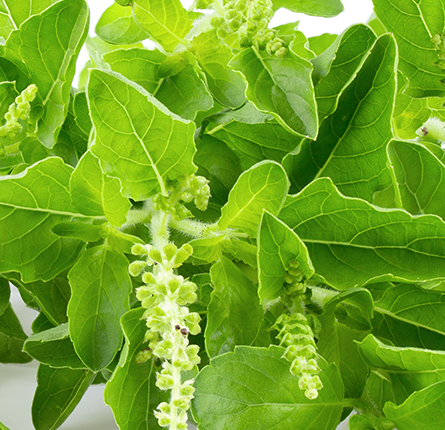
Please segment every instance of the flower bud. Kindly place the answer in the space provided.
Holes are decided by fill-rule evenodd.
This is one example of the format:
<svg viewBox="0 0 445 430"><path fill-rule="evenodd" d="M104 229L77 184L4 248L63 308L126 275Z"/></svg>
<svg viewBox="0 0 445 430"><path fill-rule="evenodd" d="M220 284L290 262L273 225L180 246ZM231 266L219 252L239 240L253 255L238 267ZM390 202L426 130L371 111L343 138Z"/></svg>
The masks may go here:
<svg viewBox="0 0 445 430"><path fill-rule="evenodd" d="M163 249L164 254L167 260L169 261L175 256L177 252L177 248L175 244L171 243L170 243L166 245L165 245Z"/></svg>
<svg viewBox="0 0 445 430"><path fill-rule="evenodd" d="M157 372L156 377L157 375L156 386L162 390L166 390L170 389L174 387L174 379L172 376L168 375L163 375Z"/></svg>
<svg viewBox="0 0 445 430"><path fill-rule="evenodd" d="M147 255L147 249L141 244L137 243L132 246L131 251L133 255Z"/></svg>
<svg viewBox="0 0 445 430"><path fill-rule="evenodd" d="M147 348L148 349L142 349L144 350L138 352L135 357L135 362L138 364L142 364L148 361L152 356L152 352L151 350Z"/></svg>
<svg viewBox="0 0 445 430"><path fill-rule="evenodd" d="M190 406L188 401L186 399L182 398L178 398L178 399L173 400L172 404L177 407L185 411L189 409Z"/></svg>
<svg viewBox="0 0 445 430"><path fill-rule="evenodd" d="M145 272L142 276L142 281L146 284L155 284L156 282L156 280L154 276L151 272Z"/></svg>
<svg viewBox="0 0 445 430"><path fill-rule="evenodd" d="M131 276L135 277L139 276L142 271L144 270L147 265L146 261L141 261L137 260L139 261L135 261L130 264L128 269Z"/></svg>

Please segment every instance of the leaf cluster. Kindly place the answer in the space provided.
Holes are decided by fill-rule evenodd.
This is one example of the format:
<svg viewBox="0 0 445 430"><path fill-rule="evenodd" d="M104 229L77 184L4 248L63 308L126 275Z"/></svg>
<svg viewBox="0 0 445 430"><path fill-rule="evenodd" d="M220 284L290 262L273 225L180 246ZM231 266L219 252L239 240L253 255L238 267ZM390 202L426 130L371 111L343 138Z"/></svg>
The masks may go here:
<svg viewBox="0 0 445 430"><path fill-rule="evenodd" d="M105 398L121 430L161 429L153 412L169 395L155 384L160 362L154 357L138 362L141 351L147 350L144 310L135 293L144 281L132 268L139 266L131 247L162 241L193 248L193 255L174 272L197 285L196 301L188 307L201 316L201 334L190 335L190 342L200 347L201 364L186 372L195 389L189 420L203 430L334 429L353 409L358 413L349 420L350 430L418 429L441 430L445 427L445 142L444 1L373 0L375 12L368 24L355 24L340 34L306 38L294 22L272 29L274 48L260 49L260 43L243 44L238 29L247 30L246 22L225 35L215 27L215 18L241 13L254 20L244 1L199 0L187 11L178 0L118 0L101 15L94 38L89 36L89 9L85 0L0 1L0 131L0 170L0 363L39 361L38 383L31 411L36 430L60 428L91 384L105 384ZM296 344L280 342L276 321L299 313L309 326L311 355L322 388L307 398L296 375L301 349ZM266 22L278 8L327 18L344 10L340 0L263 1ZM28 338L10 303L10 287L17 288L26 304L39 312ZM76 89L73 84L77 58L83 45L91 53ZM156 49L147 49L142 41L153 41ZM182 201L174 211L167 205L178 200ZM285 357L291 347L292 363Z"/></svg>

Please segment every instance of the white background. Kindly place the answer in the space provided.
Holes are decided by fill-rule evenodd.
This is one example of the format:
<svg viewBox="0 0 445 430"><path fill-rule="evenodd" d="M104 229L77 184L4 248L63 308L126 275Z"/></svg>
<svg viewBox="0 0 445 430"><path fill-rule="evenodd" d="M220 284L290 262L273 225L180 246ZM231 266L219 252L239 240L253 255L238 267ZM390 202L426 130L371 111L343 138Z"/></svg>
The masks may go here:
<svg viewBox="0 0 445 430"><path fill-rule="evenodd" d="M0 364L0 421L12 430L32 430L31 413L31 405L36 383L36 373L38 365L35 361L25 365ZM337 34L353 24L367 21L372 12L372 0L343 0L345 11L337 17L331 18L318 18L294 13L279 9L271 25L276 26L284 23L300 21L299 28L307 37L315 36L328 32ZM66 430L114 430L118 428L114 422L110 408L104 404L102 396L104 385L99 386L91 386L79 404L69 418L59 429ZM37 316L36 312L25 307L14 287L12 287L12 303L15 310L23 324L26 334L31 334L30 326L33 319ZM113 0L90 0L91 16L90 35L94 35L94 28L103 11L112 4ZM79 70L88 59L88 54L83 50L78 62ZM347 430L347 423L342 423L338 429ZM187 7L192 2L189 0L183 0L183 4Z"/></svg>

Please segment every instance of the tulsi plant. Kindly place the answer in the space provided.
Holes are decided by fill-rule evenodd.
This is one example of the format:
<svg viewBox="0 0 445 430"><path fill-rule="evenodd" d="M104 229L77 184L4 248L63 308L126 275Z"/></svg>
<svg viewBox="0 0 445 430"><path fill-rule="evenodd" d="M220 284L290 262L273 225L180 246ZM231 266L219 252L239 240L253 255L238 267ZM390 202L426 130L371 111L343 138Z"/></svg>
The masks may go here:
<svg viewBox="0 0 445 430"><path fill-rule="evenodd" d="M0 0L0 361L6 364L39 361L38 383L32 406L32 421L37 430L61 427L91 384L105 384L104 396L121 430L185 430L194 424L201 430L333 430L353 411L349 429L445 429L445 85L445 1L374 0L375 13L366 24L353 25L339 35L327 34L308 38L292 23L271 28L270 21L279 8L328 18L343 11L341 0L197 0L187 11L178 0L118 0L100 17L94 38L89 36L89 12L86 0ZM27 337L10 303L11 284L38 314ZM72 86L77 58L84 44L91 54L76 88Z"/></svg>

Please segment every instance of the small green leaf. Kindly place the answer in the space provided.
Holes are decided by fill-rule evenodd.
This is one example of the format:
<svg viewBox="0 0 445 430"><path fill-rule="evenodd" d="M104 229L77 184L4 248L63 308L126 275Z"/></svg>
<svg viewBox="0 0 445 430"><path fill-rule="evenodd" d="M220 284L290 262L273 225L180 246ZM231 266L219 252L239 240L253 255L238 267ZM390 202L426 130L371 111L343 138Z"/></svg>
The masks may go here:
<svg viewBox="0 0 445 430"><path fill-rule="evenodd" d="M263 210L264 208L273 214L277 214L282 206L288 190L289 183L286 175L282 167L277 163L270 161L264 161L255 165L241 175L230 192L228 202L222 209L222 214L217 226L222 230L229 228L237 228L248 234L252 237L256 237Z"/></svg>
<svg viewBox="0 0 445 430"><path fill-rule="evenodd" d="M212 359L210 365L203 368L196 379L195 384L196 389L195 398L192 404L192 414L201 429L224 430L229 429L234 430L270 430L274 429L287 430L303 429L310 430L334 430L339 422L342 410L343 386L336 365L328 366L326 362L319 357L320 366L323 370L319 375L324 386L316 400L308 400L298 386L298 379L289 372L289 363L281 358L285 348L271 346L267 349L263 348L239 346L234 351Z"/></svg>
<svg viewBox="0 0 445 430"><path fill-rule="evenodd" d="M119 226L125 223L127 213L131 207L130 201L121 195L121 185L118 179L110 177L102 172L97 158L92 155L90 151L87 151L80 160L70 179L70 190L73 204L80 213L89 216L98 216L105 215L107 219L112 225Z"/></svg>
<svg viewBox="0 0 445 430"><path fill-rule="evenodd" d="M95 242L102 239L105 235L106 230L103 225L97 225L89 224L82 222L73 221L66 223L60 223L53 227L52 232L59 236L64 237L69 237L81 240L85 242Z"/></svg>
<svg viewBox="0 0 445 430"><path fill-rule="evenodd" d="M324 17L332 17L337 15L341 13L344 9L343 5L341 0L273 0L273 6L275 10L281 8L285 8L291 11L299 13L303 13L308 15Z"/></svg>
<svg viewBox="0 0 445 430"><path fill-rule="evenodd" d="M39 14L31 17L22 23L19 29L13 31L7 41L5 48L5 56L12 61L27 74L37 86L44 110L43 114L38 123L38 138L46 146L50 148L55 144L67 112L72 82L75 72L75 63L88 31L89 13L87 5L84 0L61 0Z"/></svg>
<svg viewBox="0 0 445 430"><path fill-rule="evenodd" d="M25 342L23 350L35 359L44 364L57 368L85 369L85 366L77 355L69 336L68 324L66 323L50 329L31 335Z"/></svg>
<svg viewBox="0 0 445 430"><path fill-rule="evenodd" d="M349 418L349 430L376 430L373 424L372 423L366 416L362 415L354 415Z"/></svg>
<svg viewBox="0 0 445 430"><path fill-rule="evenodd" d="M224 141L238 156L243 169L247 169L256 163L265 160L270 160L281 162L282 158L297 146L301 138L289 132L278 123L274 121L272 116L260 112L250 103L246 103L244 106L234 111L224 112L211 117L212 122L206 126L206 133L215 137L220 140Z"/></svg>
<svg viewBox="0 0 445 430"><path fill-rule="evenodd" d="M386 345L381 342L372 335L368 335L363 341L359 343L359 350L366 363L373 369L389 376L394 393L396 403L402 403L412 393L422 389L445 379L445 352L419 349L415 348L403 348Z"/></svg>
<svg viewBox="0 0 445 430"><path fill-rule="evenodd" d="M414 217L402 210L385 210L371 205L363 200L341 196L329 178L321 178L313 182L297 195L289 196L280 213L279 217L294 230L307 246L317 275L321 275L326 283L341 290L370 283L398 280L406 282L419 282L435 279L443 279L445 271L445 224L438 216L427 215Z"/></svg>
<svg viewBox="0 0 445 430"><path fill-rule="evenodd" d="M375 13L386 29L394 34L397 42L399 53L399 67L408 80L409 84L405 92L412 97L445 97L445 90L441 81L445 78L445 74L435 63L440 60L431 39L434 35L442 33L445 25L442 0L432 0L427 3L410 0L399 0L396 5L392 0L373 0Z"/></svg>
<svg viewBox="0 0 445 430"><path fill-rule="evenodd" d="M263 316L263 312L259 302L256 287L237 266L224 256L220 261L212 266L210 273L214 288L208 310L205 337L206 351L210 358L232 350L237 345L251 345L259 333Z"/></svg>
<svg viewBox="0 0 445 430"><path fill-rule="evenodd" d="M258 237L259 295L262 301L270 301L279 297L284 291L283 287L286 270L290 269L289 262L295 259L299 264L298 269L301 270L306 280L310 279L315 272L306 247L300 239L288 226L268 212L264 210L259 230Z"/></svg>
<svg viewBox="0 0 445 430"><path fill-rule="evenodd" d="M22 352L23 344L27 336L24 332L19 321L10 304L8 304L3 312L0 316L0 363L26 363L32 360L27 353Z"/></svg>
<svg viewBox="0 0 445 430"><path fill-rule="evenodd" d="M32 418L34 426L36 430L55 430L65 421L77 405L88 388L95 378L95 374L87 370L57 369L41 364L37 374L37 379L38 383L32 406Z"/></svg>
<svg viewBox="0 0 445 430"><path fill-rule="evenodd" d="M186 44L183 37L191 30L192 23L189 19L187 12L181 4L180 0L134 0L132 4L133 12L136 21L139 25L145 31L168 52L172 52L177 45L182 44Z"/></svg>
<svg viewBox="0 0 445 430"><path fill-rule="evenodd" d="M166 194L166 179L175 179L181 175L193 173L196 169L192 161L195 150L193 139L195 125L174 116L160 103L142 88L115 73L94 69L90 74L88 89L88 100L94 126L96 130L96 140L90 151L100 160L104 173L120 179L123 187L123 195L140 202L159 190Z"/></svg>
<svg viewBox="0 0 445 430"><path fill-rule="evenodd" d="M128 272L128 260L121 254L105 246L96 246L85 251L70 271L68 275L72 291L72 295L68 306L69 328L70 336L78 355L85 364L94 371L102 370L112 361L122 344L123 335L119 322L120 318L129 308L129 297L132 287Z"/></svg>
<svg viewBox="0 0 445 430"><path fill-rule="evenodd" d="M155 392L159 391L154 384L154 359L150 360L142 364L135 363L135 355L144 348L144 338L146 327L143 321L144 308L137 308L123 315L121 322L125 337L125 344L118 364L106 386L104 393L105 402L111 407L117 424L121 430L152 430L160 428L152 410L158 406L159 400Z"/></svg>
<svg viewBox="0 0 445 430"><path fill-rule="evenodd" d="M207 78L207 84L214 97L221 105L233 108L240 107L245 101L245 93L246 85L244 79L232 69L228 67L229 63L233 56L230 48L222 44L216 34L216 30L203 33L193 39L193 51L201 67Z"/></svg>
<svg viewBox="0 0 445 430"><path fill-rule="evenodd" d="M370 407L375 416L383 416L383 406L389 401L393 402L395 401L391 383L387 377L383 376L381 372L371 370L368 377L362 398Z"/></svg>
<svg viewBox="0 0 445 430"><path fill-rule="evenodd" d="M390 144L388 150L391 163L393 167L397 182L398 189L403 207L409 212L414 215L423 214L435 214L445 219L445 209L443 204L441 203L445 197L445 180L441 179L445 176L445 165L430 151L421 144L411 142L397 141L393 140Z"/></svg>
<svg viewBox="0 0 445 430"><path fill-rule="evenodd" d="M311 63L295 54L290 50L285 58L279 58L275 56L270 56L264 52L260 52L253 48L241 50L230 62L231 67L243 73L248 83L246 94L248 99L261 111L272 114L281 124L290 131L306 137L315 138L318 132L318 119L311 76L313 68Z"/></svg>
<svg viewBox="0 0 445 430"><path fill-rule="evenodd" d="M142 28L137 25L132 15L132 11L130 7L124 7L114 2L109 8L105 10L96 25L95 30L97 35L108 43L117 45L128 44L133 44L148 38L149 36Z"/></svg>
<svg viewBox="0 0 445 430"><path fill-rule="evenodd" d="M384 408L384 412L388 418L396 424L398 430L411 430L415 428L419 430L442 430L445 425L445 381L441 381L426 388L412 394L403 404L397 405L390 403L386 404Z"/></svg>
<svg viewBox="0 0 445 430"><path fill-rule="evenodd" d="M112 70L121 74L127 78L141 86L149 92L154 93L159 84L159 76L158 74L160 66L167 57L158 50L150 50L142 48L130 48L128 49L120 49L109 52L103 55L103 61L110 66Z"/></svg>
<svg viewBox="0 0 445 430"><path fill-rule="evenodd" d="M66 277L62 274L46 282L40 280L24 284L23 287L34 299L37 303L41 312L51 321L53 325L57 325L62 324L68 321L67 314L66 316L67 307L71 294L70 286Z"/></svg>

